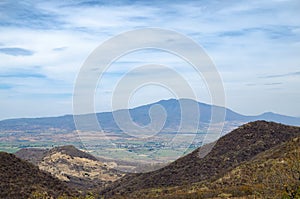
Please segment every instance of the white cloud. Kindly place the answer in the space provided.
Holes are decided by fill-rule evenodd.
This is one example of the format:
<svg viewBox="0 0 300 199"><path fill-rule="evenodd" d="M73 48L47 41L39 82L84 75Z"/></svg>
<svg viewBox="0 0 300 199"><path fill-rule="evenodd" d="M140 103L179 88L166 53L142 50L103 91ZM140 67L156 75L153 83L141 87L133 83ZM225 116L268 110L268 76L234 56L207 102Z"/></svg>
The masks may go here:
<svg viewBox="0 0 300 199"><path fill-rule="evenodd" d="M5 107L5 114L0 115L0 118L23 116L46 115L59 113L63 110L69 113L72 109L69 94L73 92L73 85L77 74L81 66L87 57L99 44L115 35L128 30L145 27L154 27L171 29L187 35L203 46L215 63L220 72L225 84L228 105L235 110L247 114L255 114L271 110L290 115L299 115L299 93L300 80L293 78L285 78L281 80L284 84L276 85L259 78L270 74L277 75L298 72L300 64L297 54L300 50L299 33L300 25L299 16L300 4L298 0L228 1L224 2L214 1L163 2L157 1L150 3L135 3L128 1L118 5L113 3L86 4L82 1L55 1L47 2L31 0L12 5L9 1L1 1L0 28L0 34L1 48L12 48L25 49L33 53L27 56L16 56L0 53L0 74L9 74L26 70L26 73L39 74L46 78L15 78L2 76L0 80L0 91L1 111ZM135 66L145 63L157 63L170 65L187 77L194 73L182 66L178 59L161 53L144 52L127 55L109 70L115 77L109 77L105 81L105 85L114 85L115 81L127 70ZM46 101L53 104L52 110L42 109L31 113L31 107L34 103L43 108ZM19 100L11 100L11 93L18 93ZM192 77L190 81L196 85L202 80ZM15 109L8 109L13 103L18 105L20 112ZM43 100L36 98L34 94L45 94ZM151 100L149 95L147 99L133 100L142 102ZM270 99L280 99L280 107L276 101ZM147 74L143 74L141 78L146 78ZM111 92L104 92L108 97ZM68 104L63 109L61 104ZM108 86L105 91L113 89ZM30 95L34 96L29 100Z"/></svg>

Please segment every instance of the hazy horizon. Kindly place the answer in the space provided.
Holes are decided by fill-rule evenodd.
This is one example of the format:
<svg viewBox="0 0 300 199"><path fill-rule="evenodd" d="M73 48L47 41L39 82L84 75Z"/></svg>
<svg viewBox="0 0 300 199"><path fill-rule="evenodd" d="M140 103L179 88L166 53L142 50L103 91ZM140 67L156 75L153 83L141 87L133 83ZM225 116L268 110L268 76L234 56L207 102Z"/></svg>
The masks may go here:
<svg viewBox="0 0 300 199"><path fill-rule="evenodd" d="M20 117L8 118L0 119L0 121L2 121L12 119L21 119L40 118L53 117L57 117L69 115L73 115L73 113L67 113L63 114L59 114L61 115L56 114L52 115L45 115L29 117ZM131 106L127 109L132 109L147 105L150 105L156 103L160 101L167 100L165 101L172 100L177 100L179 99L171 98L165 98L167 99L155 100L153 101L148 103L135 105L136 106ZM256 115L246 115L238 112L230 108L226 107L224 107L235 112L242 115L249 116L256 116L261 115L265 113L272 113L282 115L284 114L269 111L263 112ZM112 111L102 111L98 112L98 111L94 113L99 113L110 112ZM211 105L213 104L198 101L197 102L205 104ZM286 115L284 116L295 117L300 118L300 116L294 116ZM121 109L117 109L115 110L111 110L114 111L123 110ZM183 99L187 99L185 98L180 98L179 100ZM193 99L188 99L191 100L195 100Z"/></svg>

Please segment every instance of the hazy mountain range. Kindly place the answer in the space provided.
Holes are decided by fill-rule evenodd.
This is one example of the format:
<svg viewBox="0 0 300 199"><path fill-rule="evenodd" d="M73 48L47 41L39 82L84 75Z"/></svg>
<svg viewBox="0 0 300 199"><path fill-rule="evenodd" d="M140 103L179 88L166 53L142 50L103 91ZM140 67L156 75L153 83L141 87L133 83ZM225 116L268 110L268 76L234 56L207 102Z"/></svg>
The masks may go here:
<svg viewBox="0 0 300 199"><path fill-rule="evenodd" d="M176 131L180 124L181 116L180 104L185 103L198 106L200 115L199 120L200 124L206 124L210 122L211 118L211 110L213 106L192 100L188 99L181 99L179 100L173 99L163 100L150 104L137 107L129 110L132 120L138 124L143 125L147 125L151 120L149 116L149 110L154 105L161 105L165 110L167 117L162 132L169 132ZM8 119L0 121L0 131L7 130L46 130L50 128L57 128L66 131L72 131L76 129L72 115L64 115L66 116L53 117L31 118ZM217 107L220 110L224 110L226 113L225 121L228 123L236 123L235 126L252 121L261 120L271 121L289 125L300 126L300 118L287 116L269 112L255 116L248 116L237 113L227 108ZM120 110L113 112L105 112L96 114L99 122L103 130L107 132L120 132L120 129L116 123L112 114L129 111L127 110ZM193 114L191 117L195 117Z"/></svg>

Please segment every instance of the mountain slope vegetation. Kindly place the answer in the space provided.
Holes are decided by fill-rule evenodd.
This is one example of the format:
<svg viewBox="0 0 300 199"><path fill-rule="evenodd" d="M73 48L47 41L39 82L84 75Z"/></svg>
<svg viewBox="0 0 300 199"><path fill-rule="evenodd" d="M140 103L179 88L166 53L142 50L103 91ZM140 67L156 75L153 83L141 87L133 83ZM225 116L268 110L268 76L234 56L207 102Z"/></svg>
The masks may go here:
<svg viewBox="0 0 300 199"><path fill-rule="evenodd" d="M46 171L50 173L54 176L63 181L70 187L73 189L79 190L83 192L91 191L96 188L101 187L114 181L122 177L124 174L114 169L115 163L110 162L106 163L98 161L97 158L89 154L74 147L74 146L69 145L65 146L55 147L51 149L22 149L15 153L17 156L23 159L31 162L37 165L41 170ZM35 153L35 156L31 155Z"/></svg>
<svg viewBox="0 0 300 199"><path fill-rule="evenodd" d="M257 155L252 159L241 164L217 178L187 185L177 186L170 186L164 187L143 189L121 195L117 194L112 196L112 198L164 198L168 199L187 198L241 198L241 199L248 198L261 198L265 199L284 198L288 199L295 198L300 198L300 136L292 139Z"/></svg>
<svg viewBox="0 0 300 199"><path fill-rule="evenodd" d="M282 144L300 135L300 128L271 122L261 121L254 122L251 122L240 127L219 139L208 155L203 158L199 158L199 153L205 148L200 148L186 156L179 159L167 166L159 170L147 173L135 174L130 174L115 182L110 186L101 191L101 194L109 196L116 195L126 195L142 189L160 189L172 186L188 186L194 183L198 183L216 180L230 171L244 163L250 161L257 155Z"/></svg>
<svg viewBox="0 0 300 199"><path fill-rule="evenodd" d="M224 136L214 143L203 146L163 168L148 173L124 174L114 169L116 163L102 162L95 157L70 145L45 149L23 149L17 152L17 156L3 152L0 153L0 175L1 179L0 190L0 198L42 198L64 196L64 198L72 198L79 193L84 198L89 192L93 192L95 196L109 198L219 198L300 198L300 127L294 127L266 121L256 121L243 125ZM210 151L206 156L202 157L204 151Z"/></svg>
<svg viewBox="0 0 300 199"><path fill-rule="evenodd" d="M42 171L36 166L26 161L19 159L15 155L4 152L0 152L0 198L28 198L35 195L37 193L43 193L44 196L53 197L55 198L63 195L68 196L72 196L77 195L77 193L68 188L66 184L55 178L50 174L46 172Z"/></svg>

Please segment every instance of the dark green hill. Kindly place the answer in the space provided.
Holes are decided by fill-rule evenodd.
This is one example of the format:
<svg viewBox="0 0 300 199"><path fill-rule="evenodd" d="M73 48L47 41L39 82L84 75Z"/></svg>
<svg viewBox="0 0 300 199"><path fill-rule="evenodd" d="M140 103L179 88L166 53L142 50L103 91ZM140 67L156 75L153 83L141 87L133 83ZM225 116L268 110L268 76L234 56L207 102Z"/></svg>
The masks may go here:
<svg viewBox="0 0 300 199"><path fill-rule="evenodd" d="M40 170L37 166L25 161L18 158L14 155L3 152L0 152L0 198L27 198L34 195L41 194L56 198L57 197L63 195L71 196L76 194L75 192L70 190L65 184L48 173Z"/></svg>
<svg viewBox="0 0 300 199"><path fill-rule="evenodd" d="M167 166L159 170L147 173L128 175L112 184L112 185L100 192L108 196L116 194L127 194L141 189L158 188L173 186L189 185L193 183L197 183L216 179L245 162L249 161L254 157L259 154L283 143L291 139L300 135L300 127L289 126L271 122L261 121L257 121L246 124L219 139L214 147L206 157L202 158L199 157L200 148L188 155L179 159Z"/></svg>

